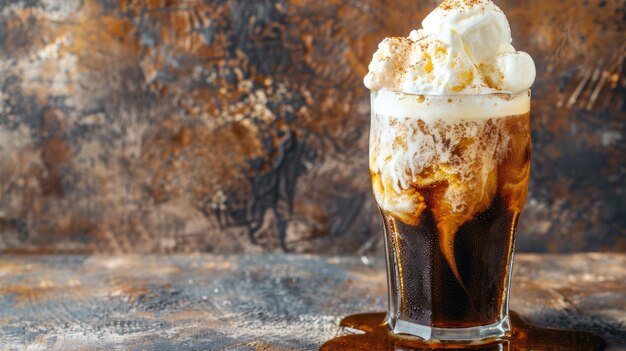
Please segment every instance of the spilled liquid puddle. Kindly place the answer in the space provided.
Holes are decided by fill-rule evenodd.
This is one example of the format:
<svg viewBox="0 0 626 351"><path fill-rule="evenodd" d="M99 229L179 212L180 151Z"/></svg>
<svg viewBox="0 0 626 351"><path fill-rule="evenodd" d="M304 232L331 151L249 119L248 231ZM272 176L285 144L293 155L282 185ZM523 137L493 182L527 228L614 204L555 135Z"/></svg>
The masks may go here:
<svg viewBox="0 0 626 351"><path fill-rule="evenodd" d="M384 351L450 350L480 350L484 351L533 350L558 350L587 351L603 350L606 346L605 340L595 334L583 331L550 329L533 326L523 321L517 313L511 311L510 316L512 333L509 338L490 341L480 344L429 344L414 338L392 335L385 321L385 313L375 313L351 315L345 318L340 322L340 326L359 334L344 335L333 339L321 346L320 351L359 350Z"/></svg>

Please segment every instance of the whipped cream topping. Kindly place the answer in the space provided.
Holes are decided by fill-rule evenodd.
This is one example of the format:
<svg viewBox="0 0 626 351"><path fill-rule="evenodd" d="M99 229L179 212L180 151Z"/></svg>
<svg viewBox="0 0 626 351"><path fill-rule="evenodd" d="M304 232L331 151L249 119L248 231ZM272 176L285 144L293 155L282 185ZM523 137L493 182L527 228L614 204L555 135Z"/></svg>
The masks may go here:
<svg viewBox="0 0 626 351"><path fill-rule="evenodd" d="M533 60L527 53L518 51L512 46L511 30L507 19L503 12L490 0L446 0L426 17L422 23L423 29L412 31L407 38L397 37L386 38L379 45L369 66L369 72L363 81L371 91L386 90L416 94L441 95L461 95L503 93L519 93L529 89L535 80L536 72Z"/></svg>

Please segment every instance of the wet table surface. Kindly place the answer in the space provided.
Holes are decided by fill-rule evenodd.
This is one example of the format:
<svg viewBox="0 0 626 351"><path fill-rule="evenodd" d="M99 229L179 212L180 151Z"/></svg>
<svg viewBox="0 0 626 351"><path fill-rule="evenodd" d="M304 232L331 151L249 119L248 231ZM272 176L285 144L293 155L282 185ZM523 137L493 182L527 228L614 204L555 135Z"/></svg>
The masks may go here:
<svg viewBox="0 0 626 351"><path fill-rule="evenodd" d="M381 257L264 256L232 256L195 255L191 256L0 256L0 350L297 350L317 350L322 343L341 332L337 326L341 317L355 313L385 310L386 292L384 263ZM543 326L590 330L602 336L609 342L608 350L626 350L626 255L610 254L538 255L521 254L516 257L511 300L511 307L532 323Z"/></svg>

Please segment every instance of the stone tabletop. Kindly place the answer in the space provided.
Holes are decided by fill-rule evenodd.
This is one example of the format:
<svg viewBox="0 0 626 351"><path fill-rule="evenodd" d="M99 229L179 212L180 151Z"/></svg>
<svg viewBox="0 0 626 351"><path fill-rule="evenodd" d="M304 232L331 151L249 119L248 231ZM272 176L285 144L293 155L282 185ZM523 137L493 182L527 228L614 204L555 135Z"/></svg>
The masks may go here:
<svg viewBox="0 0 626 351"><path fill-rule="evenodd" d="M337 326L341 317L353 313L385 310L386 303L384 261L379 257L329 257L293 255L235 256L195 255L187 256L0 256L0 350L316 350L325 341L341 332ZM511 300L511 308L536 325L589 330L603 336L609 343L609 350L626 350L626 255L609 254L539 255L521 254L516 257Z"/></svg>

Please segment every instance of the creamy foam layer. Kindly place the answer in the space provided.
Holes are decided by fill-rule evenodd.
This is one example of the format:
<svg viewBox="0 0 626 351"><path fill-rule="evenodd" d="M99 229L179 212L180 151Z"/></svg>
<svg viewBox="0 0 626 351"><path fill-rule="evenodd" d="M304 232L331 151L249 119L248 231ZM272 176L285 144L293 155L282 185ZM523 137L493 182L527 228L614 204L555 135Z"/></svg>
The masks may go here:
<svg viewBox="0 0 626 351"><path fill-rule="evenodd" d="M371 101L372 115L385 115L399 117L419 118L424 121L434 121L442 119L451 122L456 122L464 120L484 119L524 114L530 110L530 91L515 95L502 94L480 95L454 95L448 96L407 94L384 90L371 92Z"/></svg>

